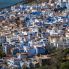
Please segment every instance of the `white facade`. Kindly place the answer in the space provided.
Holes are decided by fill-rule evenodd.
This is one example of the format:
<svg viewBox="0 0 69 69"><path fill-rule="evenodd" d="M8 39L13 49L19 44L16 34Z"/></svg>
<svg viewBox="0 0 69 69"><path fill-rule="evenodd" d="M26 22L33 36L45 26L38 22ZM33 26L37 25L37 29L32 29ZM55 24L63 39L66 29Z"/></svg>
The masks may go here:
<svg viewBox="0 0 69 69"><path fill-rule="evenodd" d="M69 0L58 0L58 2L69 2Z"/></svg>
<svg viewBox="0 0 69 69"><path fill-rule="evenodd" d="M64 6L66 4L67 9L69 9L69 0L58 0L57 3L57 5Z"/></svg>

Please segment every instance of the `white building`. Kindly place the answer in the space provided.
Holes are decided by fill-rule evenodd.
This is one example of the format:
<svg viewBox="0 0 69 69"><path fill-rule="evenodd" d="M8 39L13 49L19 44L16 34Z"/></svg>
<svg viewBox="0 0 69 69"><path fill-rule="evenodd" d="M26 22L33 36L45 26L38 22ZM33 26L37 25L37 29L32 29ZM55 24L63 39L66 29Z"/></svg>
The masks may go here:
<svg viewBox="0 0 69 69"><path fill-rule="evenodd" d="M0 43L5 43L6 41L6 37L4 36L0 36Z"/></svg>
<svg viewBox="0 0 69 69"><path fill-rule="evenodd" d="M57 3L58 5L62 6L66 6L68 9L69 4L69 0L58 0Z"/></svg>

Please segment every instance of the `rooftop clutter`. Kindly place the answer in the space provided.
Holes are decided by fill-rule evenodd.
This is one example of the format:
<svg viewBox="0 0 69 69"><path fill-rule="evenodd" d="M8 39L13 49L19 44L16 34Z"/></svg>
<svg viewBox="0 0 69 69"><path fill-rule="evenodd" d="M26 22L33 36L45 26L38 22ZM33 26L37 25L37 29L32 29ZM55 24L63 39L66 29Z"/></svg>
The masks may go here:
<svg viewBox="0 0 69 69"><path fill-rule="evenodd" d="M39 55L46 55L48 52L46 48L46 47L50 45L50 46L59 47L65 47L63 46L68 47L69 45L69 13L65 11L68 9L62 10L62 12L58 11L59 12L55 12L55 8L54 11L47 3L43 3L45 4L44 6L42 2L41 4L35 5L24 5L12 6L11 8L5 9L1 11L0 12L0 18L1 16L0 23L0 42L2 45L4 53L8 56L9 56L9 60L8 58L7 61L7 62L10 68L10 65L16 67L16 65L20 65L19 67L23 65L23 63L26 63L26 61L24 61L25 58L34 58L34 56ZM12 56L10 58L9 54L10 55ZM17 60L18 62L14 61ZM16 63L20 62L19 63L19 64ZM27 63L28 62L30 61L27 61ZM22 59L22 63L21 61Z"/></svg>

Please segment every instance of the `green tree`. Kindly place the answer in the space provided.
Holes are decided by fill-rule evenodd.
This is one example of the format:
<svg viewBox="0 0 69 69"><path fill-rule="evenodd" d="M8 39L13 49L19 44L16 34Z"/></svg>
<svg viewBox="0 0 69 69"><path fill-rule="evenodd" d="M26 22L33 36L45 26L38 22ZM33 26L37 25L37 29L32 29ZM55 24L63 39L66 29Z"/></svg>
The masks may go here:
<svg viewBox="0 0 69 69"><path fill-rule="evenodd" d="M61 64L60 69L69 69L69 61L66 62L62 63Z"/></svg>
<svg viewBox="0 0 69 69"><path fill-rule="evenodd" d="M0 58L7 56L6 55L3 51L2 48L2 44L0 44Z"/></svg>
<svg viewBox="0 0 69 69"><path fill-rule="evenodd" d="M64 49L64 53L65 55L69 54L69 48L65 48L67 49Z"/></svg>
<svg viewBox="0 0 69 69"><path fill-rule="evenodd" d="M2 51L0 49L0 58L5 57L7 55Z"/></svg>

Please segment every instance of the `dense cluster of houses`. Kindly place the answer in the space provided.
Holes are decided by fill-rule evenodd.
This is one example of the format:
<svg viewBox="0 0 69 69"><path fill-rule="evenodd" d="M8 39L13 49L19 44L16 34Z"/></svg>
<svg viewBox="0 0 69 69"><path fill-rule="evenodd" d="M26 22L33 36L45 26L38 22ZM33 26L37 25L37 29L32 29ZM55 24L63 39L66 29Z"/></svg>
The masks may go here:
<svg viewBox="0 0 69 69"><path fill-rule="evenodd" d="M48 56L45 56L48 53L47 48L46 50L46 46L53 46L59 48L68 48L69 46L69 10L67 6L68 6L66 2L66 5L62 6L63 10L61 13L61 8L58 12L54 10L56 9L55 8L59 9L59 5L53 6L51 6L47 3L45 2L37 5L33 4L35 5L22 5L12 6L11 8L5 9L0 12L0 44L2 44L3 51L6 55L6 57L4 58L7 63L9 69L12 68L16 68L21 69L26 65L29 69L31 66L30 67L31 63L34 68L35 66L35 64L41 63L41 62L37 60L42 59L45 57L45 59L50 59L50 57ZM37 57L37 55L41 55L40 58Z"/></svg>

